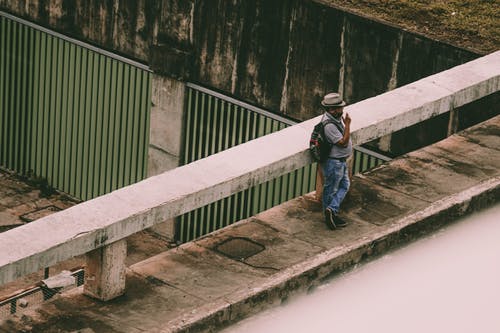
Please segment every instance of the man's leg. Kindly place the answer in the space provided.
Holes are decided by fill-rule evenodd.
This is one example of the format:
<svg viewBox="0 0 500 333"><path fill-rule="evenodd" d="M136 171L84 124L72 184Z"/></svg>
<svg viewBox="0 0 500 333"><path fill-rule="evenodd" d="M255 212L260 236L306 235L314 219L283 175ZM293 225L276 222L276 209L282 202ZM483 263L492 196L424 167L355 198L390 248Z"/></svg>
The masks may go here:
<svg viewBox="0 0 500 333"><path fill-rule="evenodd" d="M344 199L348 191L350 186L350 182L348 169L348 165L347 163L343 163L343 170L341 178L339 183L338 188L332 199L332 208L336 214L338 213L340 206ZM339 174L340 176L340 171Z"/></svg>
<svg viewBox="0 0 500 333"><path fill-rule="evenodd" d="M326 198L326 206L332 210L334 214L338 213L340 205L346 194L348 190L350 182L349 182L347 166L345 162L334 160L330 160L332 165L329 176L328 180L325 176L325 190L328 190L328 195Z"/></svg>
<svg viewBox="0 0 500 333"><path fill-rule="evenodd" d="M334 196L333 195L332 205L335 209L335 212L332 217L333 223L337 227L343 227L347 226L347 222L345 221L337 215L339 210L340 206L349 190L350 184L349 173L347 169L347 165L348 164L344 163L344 172L342 177L340 181L338 189Z"/></svg>
<svg viewBox="0 0 500 333"><path fill-rule="evenodd" d="M341 179L336 171L338 161L331 159L329 159L322 164L323 170L324 179L323 194L323 209L329 208L333 208L332 205L332 201L334 200L334 196L338 189Z"/></svg>
<svg viewBox="0 0 500 333"><path fill-rule="evenodd" d="M325 216L325 222L330 229L335 229L338 227L335 223L334 217L336 213L334 209L335 205L335 195L338 190L342 177L337 170L341 162L333 159L329 159L323 163L324 182L323 197L323 205Z"/></svg>

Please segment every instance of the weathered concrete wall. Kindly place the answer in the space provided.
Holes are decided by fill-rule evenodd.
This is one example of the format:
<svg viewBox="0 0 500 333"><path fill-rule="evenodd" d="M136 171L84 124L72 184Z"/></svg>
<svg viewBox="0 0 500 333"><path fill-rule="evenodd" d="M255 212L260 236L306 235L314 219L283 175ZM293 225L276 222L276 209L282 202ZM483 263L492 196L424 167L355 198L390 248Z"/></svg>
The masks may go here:
<svg viewBox="0 0 500 333"><path fill-rule="evenodd" d="M476 58L476 54L377 22L329 7L318 0L167 0L112 1L98 0L28 0L18 1L0 0L0 8L54 29L147 63L157 75L187 81L193 81L273 111L284 113L296 119L305 120L320 114L319 101L327 91L341 91L349 104L360 101ZM373 142L372 146L395 156L446 137L449 121L448 114L439 118ZM500 112L491 108L492 104L484 103L482 108L459 118L463 119L462 123L473 124ZM167 155L152 151L151 163L163 167L175 164ZM176 103L175 99L158 106L166 112L178 113L178 108L168 109ZM171 133L169 126L162 131Z"/></svg>
<svg viewBox="0 0 500 333"><path fill-rule="evenodd" d="M301 120L308 119L322 112L317 107L324 93L331 90L342 91L349 104L376 95L475 58L474 54L391 27L337 10L312 1L272 1L231 2L220 0L217 7L200 0L195 8L194 25L194 59L199 62L191 75L191 79L222 90L272 110L279 111Z"/></svg>
<svg viewBox="0 0 500 333"><path fill-rule="evenodd" d="M332 8L312 0L253 0L168 0L111 1L99 0L30 0L18 1L0 0L0 8L54 29L148 63L158 74L199 82L274 111L280 111L298 119L305 120L318 114L317 106L324 92L334 90L344 91L346 101L353 103L473 59L475 54Z"/></svg>
<svg viewBox="0 0 500 333"><path fill-rule="evenodd" d="M23 0L16 1L7 0L0 0L0 8L13 14L73 37L93 43L105 49L112 50L147 63L150 58L150 47L155 46L161 46L168 42L173 50L178 45L190 45L191 26L192 0L172 0L168 1L154 0L140 0L136 1L118 0Z"/></svg>

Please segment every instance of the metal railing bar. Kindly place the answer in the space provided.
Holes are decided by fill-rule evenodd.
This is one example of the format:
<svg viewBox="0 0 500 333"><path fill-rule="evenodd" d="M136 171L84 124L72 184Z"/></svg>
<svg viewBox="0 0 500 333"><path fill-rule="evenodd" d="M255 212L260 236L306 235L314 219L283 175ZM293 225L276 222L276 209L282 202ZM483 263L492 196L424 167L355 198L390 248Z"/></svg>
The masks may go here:
<svg viewBox="0 0 500 333"><path fill-rule="evenodd" d="M226 101L233 104L240 106L246 109L266 116L287 124L288 125L293 125L297 124L297 122L287 118L280 116L268 111L257 107L242 101L237 100L233 98L193 83L187 82L186 86Z"/></svg>
<svg viewBox="0 0 500 333"><path fill-rule="evenodd" d="M0 16L2 16L13 21L17 22L48 34L66 41L73 43L77 45L114 59L115 59L133 66L147 71L152 72L149 66L141 63L97 47L87 43L67 36L51 30L31 22L12 15L2 11L0 11Z"/></svg>
<svg viewBox="0 0 500 333"><path fill-rule="evenodd" d="M384 161L390 161L393 159L376 152L372 151L361 146L357 146L353 148L358 151L369 155L375 157Z"/></svg>

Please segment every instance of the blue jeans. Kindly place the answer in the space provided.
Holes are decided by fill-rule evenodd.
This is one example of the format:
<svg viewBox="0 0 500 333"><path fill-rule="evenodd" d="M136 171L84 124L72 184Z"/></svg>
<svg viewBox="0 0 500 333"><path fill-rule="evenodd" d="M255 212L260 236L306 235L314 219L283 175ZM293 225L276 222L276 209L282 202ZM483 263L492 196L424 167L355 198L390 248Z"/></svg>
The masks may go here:
<svg viewBox="0 0 500 333"><path fill-rule="evenodd" d="M338 213L340 205L348 192L350 185L347 163L339 160L329 159L322 164L324 177L323 200L323 209L329 208L336 214Z"/></svg>

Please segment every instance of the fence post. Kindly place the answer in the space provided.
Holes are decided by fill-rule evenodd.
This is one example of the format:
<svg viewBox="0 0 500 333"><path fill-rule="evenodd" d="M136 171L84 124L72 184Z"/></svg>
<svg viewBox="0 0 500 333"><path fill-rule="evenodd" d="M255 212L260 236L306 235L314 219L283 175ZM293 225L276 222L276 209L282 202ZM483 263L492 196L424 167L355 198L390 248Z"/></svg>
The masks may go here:
<svg viewBox="0 0 500 333"><path fill-rule="evenodd" d="M112 299L121 295L125 292L125 262L127 250L126 239L123 239L116 242L89 252L86 256L87 264L85 270L85 274L84 293L89 296L104 301Z"/></svg>

